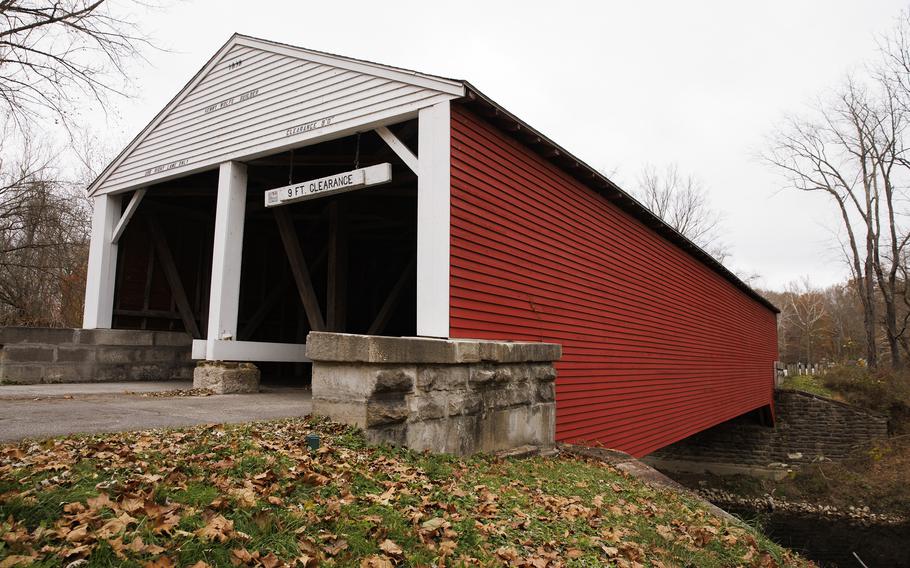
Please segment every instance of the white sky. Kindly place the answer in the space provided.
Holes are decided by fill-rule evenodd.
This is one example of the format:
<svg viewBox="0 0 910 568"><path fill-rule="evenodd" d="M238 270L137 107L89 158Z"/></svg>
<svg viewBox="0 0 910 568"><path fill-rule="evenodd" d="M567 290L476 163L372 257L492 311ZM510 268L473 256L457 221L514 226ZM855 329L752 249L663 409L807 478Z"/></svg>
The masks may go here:
<svg viewBox="0 0 910 568"><path fill-rule="evenodd" d="M235 31L301 46L466 80L627 189L632 189L642 165L676 162L682 172L697 175L709 189L712 205L724 214L725 239L732 247L731 267L760 275L757 286L777 288L806 274L819 286L841 280L847 272L836 251L834 212L822 196L780 191L781 178L757 158L773 126L788 112L800 112L813 98L838 85L847 72L876 57L878 35L888 32L905 4L899 1L647 2L511 2L285 1L244 2L207 0L182 0L141 16L143 27L166 51L148 53L149 62L133 67L138 98L116 104L118 111L102 129L108 139L123 144L136 134Z"/></svg>

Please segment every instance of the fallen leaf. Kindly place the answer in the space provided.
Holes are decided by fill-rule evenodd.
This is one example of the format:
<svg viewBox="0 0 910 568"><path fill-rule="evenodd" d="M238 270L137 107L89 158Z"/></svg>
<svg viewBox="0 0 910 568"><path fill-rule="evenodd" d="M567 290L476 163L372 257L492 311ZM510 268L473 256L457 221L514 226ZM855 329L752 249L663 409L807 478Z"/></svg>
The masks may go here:
<svg viewBox="0 0 910 568"><path fill-rule="evenodd" d="M439 517L435 517L426 521L421 525L423 529L428 530L437 530L443 527L447 522L444 518Z"/></svg>
<svg viewBox="0 0 910 568"><path fill-rule="evenodd" d="M342 539L339 539L329 545L324 545L323 549L328 555L333 556L337 555L342 551L348 548L348 544L346 540Z"/></svg>
<svg viewBox="0 0 910 568"><path fill-rule="evenodd" d="M453 540L449 539L443 539L438 546L438 552L441 557L445 557L451 555L457 547L457 543Z"/></svg>
<svg viewBox="0 0 910 568"><path fill-rule="evenodd" d="M87 525L80 525L74 529L69 532L65 537L66 541L75 543L83 541L88 538L88 529Z"/></svg>
<svg viewBox="0 0 910 568"><path fill-rule="evenodd" d="M373 555L362 560L360 564L361 568L392 568L395 566L390 559L384 556L378 555Z"/></svg>
<svg viewBox="0 0 910 568"><path fill-rule="evenodd" d="M90 498L86 500L89 509L94 510L98 510L102 509L106 507L113 508L114 504L106 493L101 493L96 497Z"/></svg>
<svg viewBox="0 0 910 568"><path fill-rule="evenodd" d="M205 526L197 530L195 534L203 540L221 542L225 542L233 536L233 522L219 514L211 517L207 522Z"/></svg>
<svg viewBox="0 0 910 568"><path fill-rule="evenodd" d="M237 563L246 564L250 563L254 559L251 553L245 549L231 549L231 559L232 563L236 565ZM235 559L238 562L234 562Z"/></svg>
<svg viewBox="0 0 910 568"><path fill-rule="evenodd" d="M283 564L279 558L272 552L259 560L264 568L276 568Z"/></svg>
<svg viewBox="0 0 910 568"><path fill-rule="evenodd" d="M256 494L251 488L243 488L241 489L235 489L230 491L230 495L234 498L241 507L248 508L255 507L257 502Z"/></svg>
<svg viewBox="0 0 910 568"><path fill-rule="evenodd" d="M644 552L641 546L633 542L624 542L619 545L620 554L627 559L633 561L639 561L644 559Z"/></svg>
<svg viewBox="0 0 910 568"><path fill-rule="evenodd" d="M128 545L123 548L138 554L147 554L158 555L165 551L165 548L152 544L146 544L143 540L141 536L136 536Z"/></svg>
<svg viewBox="0 0 910 568"><path fill-rule="evenodd" d="M395 543L391 539L386 539L378 546L382 551L390 556L395 557L403 555L403 549Z"/></svg>
<svg viewBox="0 0 910 568"><path fill-rule="evenodd" d="M32 564L35 560L35 556L19 555L10 555L0 561L0 568L11 568L17 566L27 566Z"/></svg>
<svg viewBox="0 0 910 568"><path fill-rule="evenodd" d="M65 513L77 513L85 511L87 507L80 502L73 502L65 504L63 508Z"/></svg>
<svg viewBox="0 0 910 568"><path fill-rule="evenodd" d="M122 513L121 515L106 522L97 532L98 537L105 539L115 536L125 531L129 525L134 524L138 521L126 513Z"/></svg>

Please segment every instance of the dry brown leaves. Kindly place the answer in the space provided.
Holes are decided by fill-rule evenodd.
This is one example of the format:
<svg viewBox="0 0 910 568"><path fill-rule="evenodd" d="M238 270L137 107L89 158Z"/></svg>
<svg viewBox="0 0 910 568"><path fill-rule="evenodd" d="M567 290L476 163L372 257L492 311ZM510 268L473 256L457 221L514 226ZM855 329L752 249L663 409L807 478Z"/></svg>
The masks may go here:
<svg viewBox="0 0 910 568"><path fill-rule="evenodd" d="M466 465L457 465L448 481L433 481L415 464L372 449L362 450L333 446L331 434L341 432L338 426L321 424L324 444L316 454L307 450L303 431L313 427L300 421L253 426L241 437L218 425L184 431L128 434L76 440L53 440L41 444L0 446L0 479L27 470L15 498L34 499L33 492L67 487L72 478L70 466L87 458L105 467L95 498L61 504L60 516L48 527L31 531L13 519L0 522L0 533L9 553L0 563L0 568L24 565L43 557L57 556L64 564L88 557L99 543L106 542L119 558L137 560L155 568L174 567L181 543L195 538L228 551L233 565L270 568L349 564L355 559L346 535L332 532L353 506L389 508L404 516L420 547L430 551L438 564L478 565L484 557L512 567L555 568L575 559L589 558L592 549L601 561L632 568L646 564L662 567L660 554L635 541L641 536L621 525L624 518L652 519L657 535L669 544L699 550L716 542L748 549L740 562L755 568L773 568L774 561L745 530L727 527L702 513L667 521L667 513L647 498L633 498L627 486L615 482L597 486L582 481L574 485L590 497L556 494L538 479L508 480L503 488L488 482L477 483ZM273 551L248 549L251 537L237 529L231 517L239 511L262 531L277 530L268 510L279 507L299 522L294 534L299 552L295 558L280 558ZM381 515L367 515L368 537L377 547L358 563L364 568L385 568L408 564L409 552L390 533ZM197 508L156 498L156 488L185 489L192 483L217 489L217 497ZM582 525L588 529L584 547L570 531L546 543L529 535L533 526L558 519L565 526ZM480 549L459 552L459 524L468 521L482 538ZM355 474L378 488L356 496L350 490ZM261 470L243 471L243 459L254 456L266 465ZM192 517L203 524L191 532L179 530L182 519ZM308 503L300 502L293 492L298 487L312 487ZM136 532L140 526L151 531L157 542L147 542ZM505 495L520 494L528 505L518 508ZM202 560L192 568L207 568Z"/></svg>

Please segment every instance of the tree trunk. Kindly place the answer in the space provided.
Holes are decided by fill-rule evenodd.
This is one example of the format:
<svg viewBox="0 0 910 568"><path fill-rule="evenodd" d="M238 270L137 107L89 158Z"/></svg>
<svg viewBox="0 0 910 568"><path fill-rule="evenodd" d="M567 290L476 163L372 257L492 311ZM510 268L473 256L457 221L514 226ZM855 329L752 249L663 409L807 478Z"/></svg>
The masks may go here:
<svg viewBox="0 0 910 568"><path fill-rule="evenodd" d="M885 327L887 339L891 356L891 367L896 370L902 369L903 365L903 361L900 349L899 333L897 329L897 315L894 303L892 297L891 301L885 301Z"/></svg>

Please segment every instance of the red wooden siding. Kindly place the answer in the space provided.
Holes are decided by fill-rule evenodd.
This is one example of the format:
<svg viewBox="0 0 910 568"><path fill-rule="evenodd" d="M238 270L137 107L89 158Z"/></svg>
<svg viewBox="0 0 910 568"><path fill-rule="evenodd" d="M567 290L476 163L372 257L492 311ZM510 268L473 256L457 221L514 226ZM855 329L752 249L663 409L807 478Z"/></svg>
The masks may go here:
<svg viewBox="0 0 910 568"><path fill-rule="evenodd" d="M640 456L718 423L772 403L773 363L777 359L776 315L715 272L595 192L465 108L452 105L451 336L460 337L561 342L564 355L558 366L556 432L558 441L599 443Z"/></svg>

